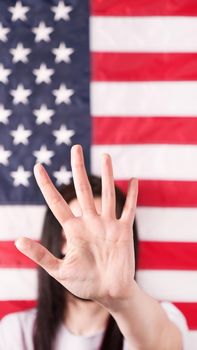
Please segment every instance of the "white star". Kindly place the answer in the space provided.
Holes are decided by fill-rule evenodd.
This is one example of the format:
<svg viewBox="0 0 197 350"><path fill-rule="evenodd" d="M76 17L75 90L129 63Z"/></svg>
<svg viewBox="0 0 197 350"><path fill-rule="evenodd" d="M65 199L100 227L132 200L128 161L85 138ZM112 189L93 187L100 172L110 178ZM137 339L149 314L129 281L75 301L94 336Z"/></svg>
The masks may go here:
<svg viewBox="0 0 197 350"><path fill-rule="evenodd" d="M13 97L13 103L16 105L20 103L24 104L28 104L28 98L31 94L31 90L29 89L25 89L23 85L22 84L18 84L17 88L10 91L10 93Z"/></svg>
<svg viewBox="0 0 197 350"><path fill-rule="evenodd" d="M69 14L73 9L71 6L68 6L64 4L64 1L59 1L58 5L56 6L51 7L52 13L53 11L55 15L54 18L55 21L58 21L62 19L66 21L70 19Z"/></svg>
<svg viewBox="0 0 197 350"><path fill-rule="evenodd" d="M56 184L59 186L63 184L67 184L66 185L70 183L70 179L72 178L72 172L67 170L68 169L64 166L61 166L59 171L57 171L53 172L53 176L57 179Z"/></svg>
<svg viewBox="0 0 197 350"><path fill-rule="evenodd" d="M74 49L66 47L65 43L61 42L59 45L59 47L57 48L52 49L53 54L56 56L55 59L55 63L59 63L63 61L63 62L67 63L71 62L70 56L74 51Z"/></svg>
<svg viewBox="0 0 197 350"><path fill-rule="evenodd" d="M6 125L7 123L8 125L8 118L12 113L12 111L10 110L5 109L4 106L5 105L0 104L0 123L2 123Z"/></svg>
<svg viewBox="0 0 197 350"><path fill-rule="evenodd" d="M11 155L13 153L7 150L5 150L4 146L0 145L0 164L6 165L5 166L9 164L8 159Z"/></svg>
<svg viewBox="0 0 197 350"><path fill-rule="evenodd" d="M26 187L30 186L29 185L29 181L28 178L32 176L32 173L29 171L25 171L24 167L22 166L18 166L17 170L11 172L11 176L14 180L14 186L19 187L17 186L22 185Z"/></svg>
<svg viewBox="0 0 197 350"><path fill-rule="evenodd" d="M70 89L67 89L66 85L65 84L61 84L58 89L53 90L53 94L56 98L55 103L58 104L64 103L66 104L70 104L71 102L70 97L74 94L74 90Z"/></svg>
<svg viewBox="0 0 197 350"><path fill-rule="evenodd" d="M42 145L39 151L37 151L33 152L33 155L37 158L36 161L40 163L45 163L46 165L50 165L51 163L51 159L49 159L53 157L55 153L54 152L47 149L46 145Z"/></svg>
<svg viewBox="0 0 197 350"><path fill-rule="evenodd" d="M42 21L40 22L38 27L34 27L32 30L35 35L36 35L35 40L37 42L39 42L43 40L43 41L48 42L50 41L50 37L49 35L53 32L53 28L51 27L47 27L45 23Z"/></svg>
<svg viewBox="0 0 197 350"><path fill-rule="evenodd" d="M8 8L9 12L11 12L12 16L12 21L17 21L19 18L22 22L23 21L27 20L26 14L29 10L29 7L25 6L22 5L21 1L17 1L14 8L14 6Z"/></svg>
<svg viewBox="0 0 197 350"><path fill-rule="evenodd" d="M36 75L36 83L39 84L43 82L48 84L51 83L51 77L54 73L54 69L51 69L47 67L45 63L42 63L40 66L40 68L36 69L33 70L33 74Z"/></svg>
<svg viewBox="0 0 197 350"><path fill-rule="evenodd" d="M29 48L25 48L22 43L18 43L16 47L17 48L14 48L10 49L10 52L13 56L13 60L12 58L13 63L16 63L20 61L24 63L27 63L28 61L27 55L29 55L31 51Z"/></svg>
<svg viewBox="0 0 197 350"><path fill-rule="evenodd" d="M24 125L20 124L17 129L10 132L10 133L14 139L13 142L16 146L17 145L21 143L25 145L27 145L29 143L28 139L32 134L33 133L29 130L24 128Z"/></svg>
<svg viewBox="0 0 197 350"><path fill-rule="evenodd" d="M36 120L36 124L40 125L40 124L44 123L49 124L51 124L51 117L54 115L55 111L51 109L48 109L46 105L44 104L43 104L39 107L41 108L33 111L33 112L37 119Z"/></svg>
<svg viewBox="0 0 197 350"><path fill-rule="evenodd" d="M0 41L5 42L8 40L7 37L7 35L10 31L10 29L6 27L3 27L2 23L0 23Z"/></svg>
<svg viewBox="0 0 197 350"><path fill-rule="evenodd" d="M61 145L59 144L65 143L66 145L70 145L71 143L71 137L75 134L74 130L68 130L65 125L61 125L60 129L59 130L55 130L54 129L53 134L56 138L55 144L56 143L57 145Z"/></svg>
<svg viewBox="0 0 197 350"><path fill-rule="evenodd" d="M5 83L3 84L7 84L8 82L8 76L10 75L12 71L10 69L6 69L3 65L4 64L0 64L0 82Z"/></svg>

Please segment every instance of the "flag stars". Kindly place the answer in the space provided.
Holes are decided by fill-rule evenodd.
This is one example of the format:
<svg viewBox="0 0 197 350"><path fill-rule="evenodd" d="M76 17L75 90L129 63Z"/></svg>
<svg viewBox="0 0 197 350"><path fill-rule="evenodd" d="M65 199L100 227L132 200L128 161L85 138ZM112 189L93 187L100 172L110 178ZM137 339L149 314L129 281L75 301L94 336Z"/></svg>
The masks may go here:
<svg viewBox="0 0 197 350"><path fill-rule="evenodd" d="M8 77L11 73L12 71L10 69L6 69L3 64L0 64L0 82L5 83L3 84L7 84L8 82Z"/></svg>
<svg viewBox="0 0 197 350"><path fill-rule="evenodd" d="M70 19L69 14L73 9L71 6L68 6L63 3L65 2L61 0L61 2L60 0L57 6L55 6L51 7L52 12L56 15L54 15L54 20L57 21L62 20L60 19L67 21Z"/></svg>
<svg viewBox="0 0 197 350"><path fill-rule="evenodd" d="M74 130L68 130L65 125L60 125L62 126L58 129L60 130L55 130L53 131L53 135L54 135L56 139L55 143L58 145L64 144L69 145L71 144L71 137L75 134Z"/></svg>
<svg viewBox="0 0 197 350"><path fill-rule="evenodd" d="M2 23L0 23L0 41L5 42L8 40L7 37L7 36L10 31L10 29L6 27L3 27Z"/></svg>
<svg viewBox="0 0 197 350"><path fill-rule="evenodd" d="M74 94L74 90L70 89L67 89L66 85L65 84L61 84L58 89L53 90L53 95L56 97L55 102L58 105L62 103L69 104L71 103L71 99L70 99L73 94Z"/></svg>
<svg viewBox="0 0 197 350"><path fill-rule="evenodd" d="M47 149L46 145L42 145L40 149L40 150L33 152L33 154L36 158L36 162L43 163L47 164L45 165L50 165L51 163L51 159L54 155L55 154L54 152Z"/></svg>
<svg viewBox="0 0 197 350"><path fill-rule="evenodd" d="M35 42L46 41L44 42L49 42L50 40L50 35L53 31L53 28L51 27L47 27L45 23L42 21L40 22L38 27L34 27L32 30L32 31L35 35Z"/></svg>
<svg viewBox="0 0 197 350"><path fill-rule="evenodd" d="M72 178L72 172L67 170L68 169L64 166L61 166L59 170L60 171L57 171L53 172L53 175L56 179L56 184L59 186L64 184L66 185L70 183L70 179Z"/></svg>
<svg viewBox="0 0 197 350"><path fill-rule="evenodd" d="M43 83L50 84L51 82L51 77L54 73L55 72L54 69L51 69L47 67L45 63L42 63L38 69L34 69L33 72L33 73L36 77L36 83L39 84Z"/></svg>
<svg viewBox="0 0 197 350"><path fill-rule="evenodd" d="M17 187L21 185L25 187L28 187L29 185L29 179L32 175L33 174L29 171L26 171L22 165L19 165L16 171L12 171L10 174L14 181L14 186Z"/></svg>
<svg viewBox="0 0 197 350"><path fill-rule="evenodd" d="M74 52L74 48L67 46L63 38L58 41L51 47L50 41L54 39L54 26L43 19L37 21L30 30L35 44L42 43L37 47L44 43L49 43L48 52L52 59L53 65L43 60L31 67L31 78L35 84L51 84L49 93L53 95L52 101L54 105L69 105L72 101L72 97L75 93L74 89L71 89L68 83L59 81L52 87L52 83L56 76L56 69L61 68L61 62L66 64L71 63L72 56ZM29 145L32 147L31 154L37 162L43 163L48 166L51 166L55 152L48 140L36 146L32 144L33 130L25 124L20 122L12 126L8 131L12 146L17 150ZM37 125L45 124L53 126L51 133L51 140L54 146L65 145L70 146L72 142L72 138L75 134L75 131L68 128L64 123L60 124L54 128L52 123L56 112L54 106L49 105L40 98L41 102L37 106L32 108L34 121ZM15 85L13 81L12 67L4 62L0 62L0 84L7 84L10 82L11 88L9 88L10 99L13 105L27 105L32 102L33 104L32 88L23 81L17 81ZM23 66L19 63L25 64L25 72L32 57L33 47L29 46L27 41L24 41L19 38L7 48L10 62L18 67ZM17 161L17 165L9 171L10 180L14 187L18 187L22 186L26 187L30 186L32 174L31 170L25 163ZM8 8L10 21L14 23L21 23L20 21L27 23L31 9L29 2L22 0L16 0L11 3ZM66 5L64 0L57 0L55 5L51 5L51 14L54 19L53 23L60 21L69 21L73 7ZM72 172L59 164L53 171L53 175L58 185L69 183L72 176ZM5 145L0 144L0 166L11 166L11 160L13 156L13 150ZM13 111L5 103L0 103L0 127L4 125L8 125L13 119L12 115ZM7 43L10 36L11 28L0 22L0 43ZM24 79L29 78L24 76Z"/></svg>
<svg viewBox="0 0 197 350"><path fill-rule="evenodd" d="M16 63L20 61L27 64L28 60L27 56L30 54L31 50L29 48L25 48L22 43L18 43L16 47L17 48L14 48L10 49L10 52L13 56L13 60L12 58L13 63Z"/></svg>
<svg viewBox="0 0 197 350"><path fill-rule="evenodd" d="M37 125L41 125L42 123L46 123L47 125L51 124L51 119L55 112L54 110L50 109L49 110L45 104L42 104L39 109L34 110L33 113L36 117L36 123Z"/></svg>
<svg viewBox="0 0 197 350"><path fill-rule="evenodd" d="M15 145L17 145L21 143L25 145L27 145L29 142L28 138L32 135L32 134L31 130L26 129L25 130L24 125L20 124L17 129L10 132L11 136L14 138L13 143Z"/></svg>
<svg viewBox="0 0 197 350"><path fill-rule="evenodd" d="M32 93L30 89L25 89L23 85L22 84L18 84L17 88L10 91L10 93L13 97L13 103L16 105L20 103L25 104L25 105L28 104L28 98L31 94Z"/></svg>
<svg viewBox="0 0 197 350"><path fill-rule="evenodd" d="M11 12L12 16L11 20L14 22L18 20L24 21L28 20L27 19L26 15L30 8L26 6L23 6L21 2L22 1L17 1L15 5L16 6L12 6L8 8L9 12Z"/></svg>
<svg viewBox="0 0 197 350"><path fill-rule="evenodd" d="M65 43L61 42L59 45L59 47L57 48L52 49L52 52L55 56L55 63L65 62L66 63L70 63L71 61L70 56L74 51L74 49L66 47Z"/></svg>
<svg viewBox="0 0 197 350"><path fill-rule="evenodd" d="M7 109L5 109L3 104L0 104L0 123L2 123L6 125L7 123L8 125L8 118L12 113L12 111Z"/></svg>
<svg viewBox="0 0 197 350"><path fill-rule="evenodd" d="M7 166L9 163L8 159L12 154L12 152L7 150L6 151L3 145L0 145L0 164L4 164L2 165Z"/></svg>

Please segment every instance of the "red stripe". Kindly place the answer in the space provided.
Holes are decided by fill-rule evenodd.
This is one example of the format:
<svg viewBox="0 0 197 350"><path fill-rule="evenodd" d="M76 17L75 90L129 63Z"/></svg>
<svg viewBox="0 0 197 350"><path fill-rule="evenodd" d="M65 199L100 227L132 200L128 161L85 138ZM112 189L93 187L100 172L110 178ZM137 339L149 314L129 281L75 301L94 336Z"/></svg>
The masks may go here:
<svg viewBox="0 0 197 350"><path fill-rule="evenodd" d="M139 254L138 269L168 270L197 270L197 259L193 258L197 256L197 243L183 242L164 242L144 241L140 241L139 246Z"/></svg>
<svg viewBox="0 0 197 350"><path fill-rule="evenodd" d="M169 207L197 207L197 195L196 197L197 189L197 182L191 181L173 181L151 180L140 180L139 186L139 190L138 205L141 206L153 206L158 207L156 206ZM125 193L127 189L127 180L120 180L116 182L117 184Z"/></svg>
<svg viewBox="0 0 197 350"><path fill-rule="evenodd" d="M197 303L183 303L173 302L173 303L176 307L180 309L180 310L185 316L187 320L188 326L190 330L196 330L197 328Z"/></svg>
<svg viewBox="0 0 197 350"><path fill-rule="evenodd" d="M0 267L3 268L32 268L36 267L36 264L31 260L21 253L19 252L15 246L13 241L0 241Z"/></svg>
<svg viewBox="0 0 197 350"><path fill-rule="evenodd" d="M36 306L36 301L21 301L17 300L15 301L0 301L0 318L1 318L7 314L15 312L22 311L32 308ZM197 329L197 316L196 318L197 312L197 303L181 303L173 302L180 310L185 316L187 320L189 329L192 330Z"/></svg>
<svg viewBox="0 0 197 350"><path fill-rule="evenodd" d="M26 310L32 308L36 306L36 301L32 300L27 300L29 301L23 300L17 300L13 301L7 300L9 301L0 301L0 319L7 314L20 311Z"/></svg>
<svg viewBox="0 0 197 350"><path fill-rule="evenodd" d="M197 138L196 134L197 126L197 118L187 117L122 117L93 117L93 143L98 145L103 144L146 144L144 143L153 144L197 144Z"/></svg>
<svg viewBox="0 0 197 350"><path fill-rule="evenodd" d="M98 53L92 53L92 80L97 81L172 81L197 80L197 53L164 53L166 54L158 53L108 53L100 52Z"/></svg>
<svg viewBox="0 0 197 350"><path fill-rule="evenodd" d="M197 269L197 259L194 259L194 256L197 256L197 243L181 242L157 242L141 241L139 247L139 263L138 268L143 269L170 269L189 270L193 270ZM22 260L16 260L16 255L14 252L11 254L9 254L9 261L5 254L1 258L0 268L7 268L11 267L16 268L24 268L35 267L34 262L30 266L29 261ZM12 242L7 242L8 251L11 246L12 246Z"/></svg>
<svg viewBox="0 0 197 350"><path fill-rule="evenodd" d="M108 16L156 16L162 15L160 16L174 15L197 16L197 4L196 0L177 0L179 1L171 0L136 0L138 1L133 0L127 1L129 0L92 0L91 5L91 11L93 15Z"/></svg>
<svg viewBox="0 0 197 350"><path fill-rule="evenodd" d="M36 301L33 300L29 301L25 301L27 300L21 301L17 300L15 301L0 301L0 318L1 318L7 314L20 311L26 310L32 308L36 306ZM197 303L182 303L172 302L174 303L176 307L178 307L185 316L187 320L189 329L192 330L197 329L197 316L196 318L197 312Z"/></svg>

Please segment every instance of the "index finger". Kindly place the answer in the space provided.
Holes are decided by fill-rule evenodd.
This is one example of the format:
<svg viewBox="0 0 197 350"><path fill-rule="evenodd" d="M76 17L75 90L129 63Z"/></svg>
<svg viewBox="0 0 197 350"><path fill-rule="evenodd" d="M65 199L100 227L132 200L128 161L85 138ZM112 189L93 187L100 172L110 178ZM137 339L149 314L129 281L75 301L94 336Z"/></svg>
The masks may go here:
<svg viewBox="0 0 197 350"><path fill-rule="evenodd" d="M71 210L66 202L58 191L53 184L51 180L43 166L40 164L36 164L34 168L34 174L38 185L50 209L61 225L63 225L67 219L71 218L75 217L74 216Z"/></svg>

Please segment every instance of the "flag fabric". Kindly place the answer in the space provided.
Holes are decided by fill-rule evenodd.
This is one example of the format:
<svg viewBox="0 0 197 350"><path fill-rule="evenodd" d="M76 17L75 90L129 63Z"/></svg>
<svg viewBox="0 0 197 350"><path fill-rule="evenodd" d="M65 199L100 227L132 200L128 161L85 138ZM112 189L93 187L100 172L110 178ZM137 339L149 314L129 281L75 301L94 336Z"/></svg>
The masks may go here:
<svg viewBox="0 0 197 350"><path fill-rule="evenodd" d="M197 0L149 0L115 0L69 1L43 0L36 3L32 0L4 1L0 4L0 214L0 274L1 278L0 295L0 315L35 305L36 296L36 273L34 264L15 250L13 240L22 234L39 240L45 207L32 175L33 164L38 160L44 164L57 185L70 180L69 150L72 144L80 143L84 146L87 168L100 175L100 154L106 151L112 155L115 178L122 189L126 191L128 179L134 176L140 179L137 221L140 242L139 246L138 279L140 285L157 299L172 301L185 315L189 324L188 350L194 350L197 342L197 235L196 230L197 218L197 158L196 154L197 134Z"/></svg>
<svg viewBox="0 0 197 350"><path fill-rule="evenodd" d="M69 182L71 177L70 158L70 149L72 144L78 143L82 144L85 153L86 167L90 170L90 149L91 133L89 92L89 18L88 1L51 1L45 0L9 1L5 0L0 2L0 220L1 224L0 231L0 316L12 311L34 305L36 298L36 271L33 263L18 253L14 245L14 240L21 235L26 235L34 239L39 240L45 208L43 199L34 178L32 169L36 161L43 163L56 185L60 185Z"/></svg>
<svg viewBox="0 0 197 350"><path fill-rule="evenodd" d="M90 31L91 35L90 46L92 61L91 112L93 123L92 171L99 174L99 161L101 153L107 152L112 155L116 181L125 190L128 179L133 176L140 178L137 220L140 242L139 248L138 281L149 293L158 299L170 300L185 314L189 326L188 343L188 350L196 349L197 337L197 220L197 147L197 38L197 0L147 0L109 0L92 0L92 16L90 22Z"/></svg>

